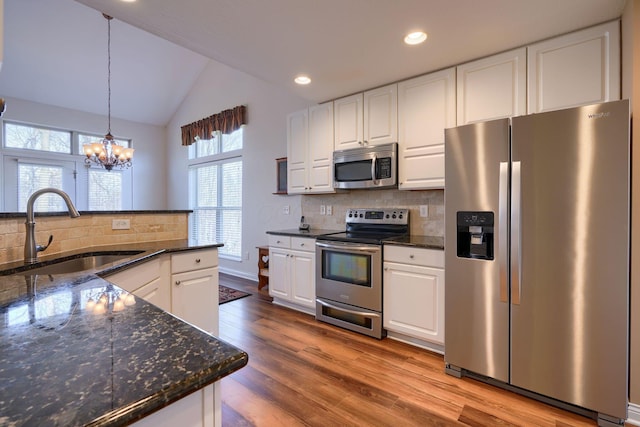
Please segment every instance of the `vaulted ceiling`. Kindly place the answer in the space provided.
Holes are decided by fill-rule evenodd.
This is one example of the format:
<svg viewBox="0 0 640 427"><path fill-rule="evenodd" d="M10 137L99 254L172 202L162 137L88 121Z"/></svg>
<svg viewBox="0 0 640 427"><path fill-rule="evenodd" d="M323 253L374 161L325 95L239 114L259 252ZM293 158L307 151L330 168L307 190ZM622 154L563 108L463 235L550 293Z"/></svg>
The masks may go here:
<svg viewBox="0 0 640 427"><path fill-rule="evenodd" d="M166 124L210 59L220 62L315 102L320 102L446 67L617 18L621 15L626 0L241 0L138 0L132 3L114 0L4 0L4 51L0 73L0 97L12 97L106 115L106 45L107 23L101 12L112 15L112 116L160 126ZM417 47L402 44L404 34L418 28L430 34L427 42ZM293 84L293 77L300 73L307 73L314 81L303 87Z"/></svg>

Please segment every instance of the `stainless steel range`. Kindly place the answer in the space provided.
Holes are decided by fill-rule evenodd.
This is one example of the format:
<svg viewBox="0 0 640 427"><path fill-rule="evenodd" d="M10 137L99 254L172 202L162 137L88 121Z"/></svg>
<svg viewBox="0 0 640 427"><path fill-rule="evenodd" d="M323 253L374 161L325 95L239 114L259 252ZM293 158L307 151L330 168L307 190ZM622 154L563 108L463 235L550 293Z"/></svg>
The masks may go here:
<svg viewBox="0 0 640 427"><path fill-rule="evenodd" d="M316 242L316 319L380 339L386 335L382 327L382 242L391 239L398 240L408 235L409 227L409 209L349 209L346 214L346 231L342 233L319 236Z"/></svg>

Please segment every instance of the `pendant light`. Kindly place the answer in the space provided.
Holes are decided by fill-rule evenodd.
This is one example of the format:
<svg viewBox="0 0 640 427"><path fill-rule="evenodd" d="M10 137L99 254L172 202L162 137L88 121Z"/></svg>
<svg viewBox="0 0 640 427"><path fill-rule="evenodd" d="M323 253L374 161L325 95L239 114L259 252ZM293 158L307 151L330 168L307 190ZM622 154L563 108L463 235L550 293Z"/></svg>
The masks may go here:
<svg viewBox="0 0 640 427"><path fill-rule="evenodd" d="M122 147L115 142L111 132L111 36L111 23L112 17L103 13L104 18L107 20L108 28L108 40L107 44L108 64L108 126L107 133L101 141L91 143L83 145L83 151L86 156L85 163L89 166L96 164L109 171L116 167L123 169L131 167L134 149Z"/></svg>

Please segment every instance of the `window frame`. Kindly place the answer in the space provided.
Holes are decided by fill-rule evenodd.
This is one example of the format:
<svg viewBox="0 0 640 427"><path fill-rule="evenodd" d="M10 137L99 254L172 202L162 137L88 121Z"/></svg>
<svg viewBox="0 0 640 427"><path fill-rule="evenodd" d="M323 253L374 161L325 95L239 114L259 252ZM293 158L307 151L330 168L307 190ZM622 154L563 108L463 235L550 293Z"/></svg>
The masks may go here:
<svg viewBox="0 0 640 427"><path fill-rule="evenodd" d="M223 140L224 136L218 131L212 136L217 139L218 149L216 154L199 157L197 157L197 149L198 140L188 147L189 151L188 156L188 189L189 209L193 210L192 218L189 222L189 229L188 231L190 243L195 243L194 236L195 232L193 228L196 222L193 218L196 210L200 210L200 208L194 206L197 189L192 181L196 169L198 168L215 165L219 167L219 178L220 178L223 164L240 161L242 166L242 175L240 215L242 221L243 216L244 196L244 169L243 148L236 149L225 152L221 152L223 145ZM244 237L241 223L239 239L240 243L239 253L235 255L225 253L223 248L219 248L219 258L242 262L243 242ZM218 179L218 202L223 196L223 179ZM225 209L220 207L210 209L216 211L220 215ZM238 130L243 132L242 137L242 147L244 147L244 125Z"/></svg>
<svg viewBox="0 0 640 427"><path fill-rule="evenodd" d="M2 173L0 177L2 181L0 199L0 207L3 212L18 212L18 191L17 186L18 180L17 175L12 175L17 168L7 167L8 162L19 162L49 164L56 166L63 164L71 169L73 174L71 187L65 185L63 190L69 194L77 209L88 211L89 187L89 170L104 170L99 165L89 165L85 163L86 157L79 148L79 135L95 136L90 132L65 129L58 127L11 120L0 119L0 163L2 167ZM7 123L11 124L71 133L71 153L64 153L24 148L7 147L6 142L5 127ZM122 173L121 210L130 210L133 206L133 190L132 167L124 170L115 169L110 172ZM117 138L118 141L127 141L132 148L133 144L131 138ZM95 134L96 138L102 139L102 137Z"/></svg>

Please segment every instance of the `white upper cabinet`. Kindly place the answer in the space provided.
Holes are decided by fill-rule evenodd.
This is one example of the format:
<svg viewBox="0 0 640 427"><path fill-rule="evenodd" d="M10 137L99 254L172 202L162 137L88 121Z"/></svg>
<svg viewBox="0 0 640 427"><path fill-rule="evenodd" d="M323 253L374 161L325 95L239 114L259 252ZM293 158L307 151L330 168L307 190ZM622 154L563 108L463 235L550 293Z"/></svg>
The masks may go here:
<svg viewBox="0 0 640 427"><path fill-rule="evenodd" d="M363 93L357 94L342 98L334 101L334 146L335 150L341 150L361 147L364 141L363 134Z"/></svg>
<svg viewBox="0 0 640 427"><path fill-rule="evenodd" d="M364 139L365 145L377 145L398 142L398 109L397 105L398 99L397 84L392 84L380 88L368 91L364 93Z"/></svg>
<svg viewBox="0 0 640 427"><path fill-rule="evenodd" d="M397 142L397 84L390 85L342 98L334 101L334 124L335 128L334 145L335 150L340 150Z"/></svg>
<svg viewBox="0 0 640 427"><path fill-rule="evenodd" d="M455 68L448 69L398 83L398 126L399 168L399 188L408 190L423 189L444 188L444 128L456 126L456 101Z"/></svg>
<svg viewBox="0 0 640 427"><path fill-rule="evenodd" d="M457 67L457 124L461 125L483 121L522 115L526 113L526 48L521 48L464 64Z"/></svg>
<svg viewBox="0 0 640 427"><path fill-rule="evenodd" d="M329 102L311 107L307 109L288 115L287 120L287 137L288 157L287 161L288 177L288 194L306 194L334 192L332 178L333 128L333 103Z"/></svg>
<svg viewBox="0 0 640 427"><path fill-rule="evenodd" d="M551 39L529 46L528 51L528 113L535 113L583 105L620 99L620 30L619 21L614 21Z"/></svg>
<svg viewBox="0 0 640 427"><path fill-rule="evenodd" d="M288 172L287 182L289 194L304 193L307 187L307 183L308 165L307 161L308 139L308 109L303 110L287 115L287 166Z"/></svg>
<svg viewBox="0 0 640 427"><path fill-rule="evenodd" d="M315 193L324 192L333 192L333 175L332 170L334 138L334 116L333 103L331 102L309 107L309 136L308 161L309 165L308 184L309 188L307 192Z"/></svg>

